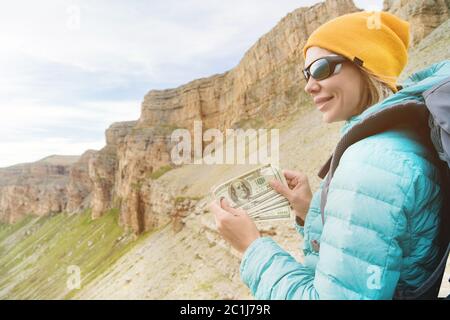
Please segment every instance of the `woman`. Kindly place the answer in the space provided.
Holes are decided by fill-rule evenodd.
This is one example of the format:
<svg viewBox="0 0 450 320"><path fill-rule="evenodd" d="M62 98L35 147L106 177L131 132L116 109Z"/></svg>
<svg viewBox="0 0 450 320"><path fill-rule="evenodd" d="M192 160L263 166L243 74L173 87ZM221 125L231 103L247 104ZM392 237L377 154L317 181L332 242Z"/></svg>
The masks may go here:
<svg viewBox="0 0 450 320"><path fill-rule="evenodd" d="M288 187L272 181L271 186L289 200L296 215L296 228L304 238L304 264L298 262L268 237L261 237L254 223L243 211L231 208L225 201L210 203L210 209L214 212L219 233L235 248L243 254L240 270L242 279L257 299L392 299L397 289L419 287L434 268L439 250L434 243L439 230L439 212L442 202L437 164L412 130L399 127L366 138L350 146L343 155L330 183L323 221L320 210L321 187L313 196L306 175L288 170L284 171ZM398 92L397 79L406 64L409 41L409 23L383 11L378 14L376 23L372 23L374 16L367 12L358 12L336 18L319 27L309 38L303 50L305 61L304 75L307 81L305 91L311 95L325 122L346 121L340 133L345 134L356 124L375 112L403 101L414 99L420 101L422 92L450 74L450 61L445 61L411 76Z"/></svg>

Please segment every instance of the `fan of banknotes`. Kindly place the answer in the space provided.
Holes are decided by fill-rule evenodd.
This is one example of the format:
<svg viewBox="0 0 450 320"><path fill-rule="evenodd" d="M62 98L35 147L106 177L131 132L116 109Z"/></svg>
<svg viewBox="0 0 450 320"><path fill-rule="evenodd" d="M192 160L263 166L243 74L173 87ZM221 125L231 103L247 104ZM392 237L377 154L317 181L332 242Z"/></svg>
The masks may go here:
<svg viewBox="0 0 450 320"><path fill-rule="evenodd" d="M277 180L287 186L284 176L278 168L270 164L267 164L252 170L242 175L229 180L212 188L212 196L216 199L226 198L231 207L244 209L253 220L258 221L286 219L291 219L291 208L287 199L278 193L269 185L269 181L273 180Z"/></svg>

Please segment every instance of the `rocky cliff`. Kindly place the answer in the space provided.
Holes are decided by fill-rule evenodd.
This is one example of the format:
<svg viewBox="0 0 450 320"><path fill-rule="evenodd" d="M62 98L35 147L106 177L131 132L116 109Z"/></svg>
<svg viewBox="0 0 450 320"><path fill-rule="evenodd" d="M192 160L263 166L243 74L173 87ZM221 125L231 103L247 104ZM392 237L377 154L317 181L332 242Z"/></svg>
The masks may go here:
<svg viewBox="0 0 450 320"><path fill-rule="evenodd" d="M384 11L388 11L410 22L411 30L411 39L412 45L416 45L436 28L450 18L450 0L444 0L422 1L400 0L385 0L383 8Z"/></svg>
<svg viewBox="0 0 450 320"><path fill-rule="evenodd" d="M50 156L36 162L28 164L20 164L5 168L0 168L0 215L1 221L5 222L14 223L27 214L43 215L60 212L65 209L67 201L67 196L66 187L70 180L70 171L73 164L78 160L79 156Z"/></svg>
<svg viewBox="0 0 450 320"><path fill-rule="evenodd" d="M94 150L88 150L80 156L80 158L73 164L71 166L69 170L69 174L66 192L67 194L67 201L63 209L64 210L70 212L80 212L92 206L93 184L91 177L89 175L89 162L97 152Z"/></svg>
<svg viewBox="0 0 450 320"><path fill-rule="evenodd" d="M26 175L13 167L5 169L8 174L0 175L0 219L12 222L28 213L40 215L59 211L78 212L88 207L92 207L92 217L97 218L111 208L118 208L120 212L120 223L137 233L154 228L171 220L178 221L195 202L196 197L186 198L182 186L168 189L158 180L159 176L174 167L170 160L170 152L173 146L170 140L170 135L174 128L186 128L192 132L194 120L202 120L204 130L209 128L254 127L262 126L267 127L300 112L309 107L308 99L303 92L304 83L300 69L303 63L301 48L311 32L328 20L343 14L359 10L351 0L328 0L307 8L300 8L288 14L270 31L259 39L245 54L236 67L222 74L195 80L176 88L164 90L151 90L144 98L141 108L141 117L136 121L113 123L106 131L106 146L99 151L87 151L73 164L42 171L41 180L47 182L31 185ZM413 22L414 41L417 42L448 18L448 1L435 1L437 6L421 1L399 1L385 1L384 8Z"/></svg>

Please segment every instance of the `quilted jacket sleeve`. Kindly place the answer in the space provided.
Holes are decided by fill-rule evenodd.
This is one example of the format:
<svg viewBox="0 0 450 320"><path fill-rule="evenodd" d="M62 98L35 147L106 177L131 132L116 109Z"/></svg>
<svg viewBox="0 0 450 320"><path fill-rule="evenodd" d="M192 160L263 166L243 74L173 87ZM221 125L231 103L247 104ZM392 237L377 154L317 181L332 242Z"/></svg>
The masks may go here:
<svg viewBox="0 0 450 320"><path fill-rule="evenodd" d="M320 214L320 198L323 186L323 181L322 181L319 186L319 187L314 193L308 210L307 217L315 216L319 216ZM303 226L299 225L294 219L294 227L300 235L300 236L304 238L305 237L305 233L306 221L305 221Z"/></svg>
<svg viewBox="0 0 450 320"><path fill-rule="evenodd" d="M343 159L332 180L325 212L326 220L320 241L319 259L315 270L302 265L280 247L270 238L261 238L253 242L244 254L240 268L241 278L257 299L392 299L399 278L403 254L400 242L407 237L408 228L416 228L408 225L407 215L410 210L420 211L436 200L439 188L420 168L394 155L385 154L369 158L346 151L347 159ZM429 220L420 223L435 223Z"/></svg>

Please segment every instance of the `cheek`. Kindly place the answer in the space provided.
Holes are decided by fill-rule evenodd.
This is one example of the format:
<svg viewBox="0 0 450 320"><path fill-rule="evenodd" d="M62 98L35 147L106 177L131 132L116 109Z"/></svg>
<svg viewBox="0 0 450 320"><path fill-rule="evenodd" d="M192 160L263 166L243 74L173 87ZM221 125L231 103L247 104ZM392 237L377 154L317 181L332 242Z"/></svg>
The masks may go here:
<svg viewBox="0 0 450 320"><path fill-rule="evenodd" d="M359 112L360 98L362 94L361 78L359 74L353 70L343 69L341 73L333 77L323 80L322 86L326 94L330 94L335 96L336 100L333 105L333 107L329 110L330 116L332 113L334 117L345 119Z"/></svg>
<svg viewBox="0 0 450 320"><path fill-rule="evenodd" d="M359 89L353 86L349 86L345 88L344 88L342 93L346 103L345 104L346 109L350 110L356 108L357 103L359 95Z"/></svg>
<svg viewBox="0 0 450 320"><path fill-rule="evenodd" d="M336 100L330 109L325 112L323 120L327 123L337 121L342 121L347 119L354 115L358 114L362 111L360 106L363 86L361 84L361 77L357 70L347 70L333 77L324 80L321 87L324 89L324 93L334 95Z"/></svg>
<svg viewBox="0 0 450 320"><path fill-rule="evenodd" d="M340 96L340 100L342 104L341 107L345 113L352 114L359 111L360 103L360 99L362 95L362 87L355 81L349 81L347 82L343 82L339 92Z"/></svg>

